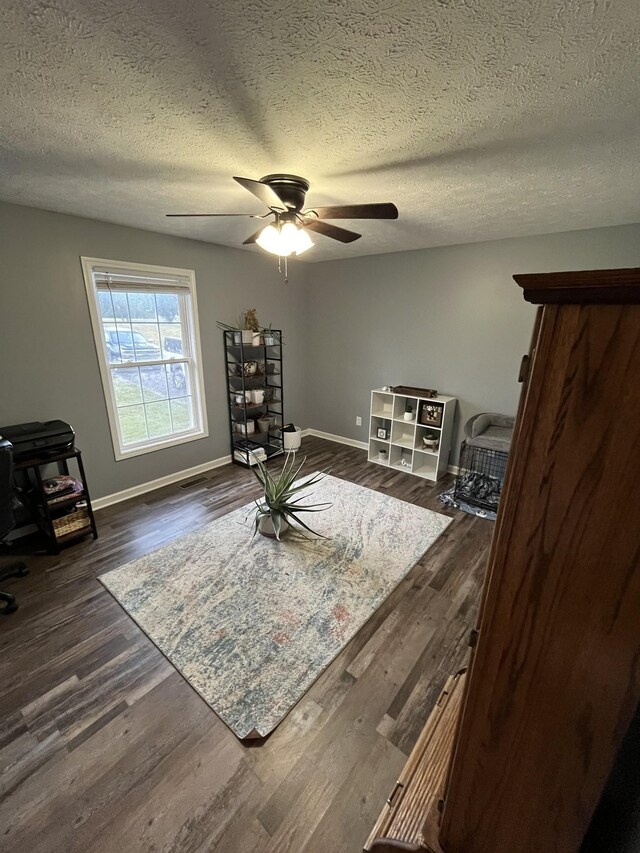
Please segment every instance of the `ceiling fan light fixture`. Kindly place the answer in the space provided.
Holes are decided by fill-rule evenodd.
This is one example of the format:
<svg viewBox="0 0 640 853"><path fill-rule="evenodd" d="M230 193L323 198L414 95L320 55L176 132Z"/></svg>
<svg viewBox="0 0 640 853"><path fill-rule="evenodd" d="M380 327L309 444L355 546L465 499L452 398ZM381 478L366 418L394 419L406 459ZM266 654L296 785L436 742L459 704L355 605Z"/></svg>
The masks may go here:
<svg viewBox="0 0 640 853"><path fill-rule="evenodd" d="M261 231L255 242L258 246L266 251L279 256L288 256L291 252L291 250L286 251L282 243L281 232L275 225L269 224Z"/></svg>
<svg viewBox="0 0 640 853"><path fill-rule="evenodd" d="M296 255L299 255L306 251L314 245L313 241L311 240L307 231L303 228L297 228L295 240L296 240Z"/></svg>
<svg viewBox="0 0 640 853"><path fill-rule="evenodd" d="M281 257L287 257L292 254L299 255L311 247L313 243L306 232L291 222L286 222L278 227L273 224L267 225L260 233L255 242L266 251Z"/></svg>

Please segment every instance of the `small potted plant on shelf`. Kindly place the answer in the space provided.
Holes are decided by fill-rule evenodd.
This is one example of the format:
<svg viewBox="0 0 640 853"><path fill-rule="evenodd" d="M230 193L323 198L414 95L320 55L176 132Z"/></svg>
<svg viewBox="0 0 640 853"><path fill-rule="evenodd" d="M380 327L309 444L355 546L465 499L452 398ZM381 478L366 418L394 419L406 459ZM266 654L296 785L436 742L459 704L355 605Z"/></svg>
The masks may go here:
<svg viewBox="0 0 640 853"><path fill-rule="evenodd" d="M288 453L281 471L273 475L256 456L256 464L251 468L263 490L263 499L256 501L255 527L254 534L258 532L265 537L280 539L287 533L294 522L317 537L326 538L312 529L302 521L299 515L304 512L319 512L330 508L331 503L305 504L300 502L302 498L298 497L298 493L320 482L324 477L326 472L318 472L298 483L297 478L306 460L295 468L295 455Z"/></svg>
<svg viewBox="0 0 640 853"><path fill-rule="evenodd" d="M280 332L272 329L270 323L269 327L261 328L261 333L263 337L264 346L270 347L284 344L283 343L282 336Z"/></svg>
<svg viewBox="0 0 640 853"><path fill-rule="evenodd" d="M439 441L439 436L435 431L431 430L427 430L424 435L422 441L424 448L432 452L436 452L438 447Z"/></svg>
<svg viewBox="0 0 640 853"><path fill-rule="evenodd" d="M275 417L270 415L262 415L257 419L258 429L260 433L268 433L273 427L275 423Z"/></svg>
<svg viewBox="0 0 640 853"><path fill-rule="evenodd" d="M234 344L253 345L255 342L255 336L258 335L258 345L260 342L260 326L258 321L256 309L252 307L240 315L235 326L224 323L221 321L217 321L217 325L221 330L233 332Z"/></svg>
<svg viewBox="0 0 640 853"><path fill-rule="evenodd" d="M408 402L405 405L404 420L408 421L412 421L415 415L414 411L414 407L412 403Z"/></svg>

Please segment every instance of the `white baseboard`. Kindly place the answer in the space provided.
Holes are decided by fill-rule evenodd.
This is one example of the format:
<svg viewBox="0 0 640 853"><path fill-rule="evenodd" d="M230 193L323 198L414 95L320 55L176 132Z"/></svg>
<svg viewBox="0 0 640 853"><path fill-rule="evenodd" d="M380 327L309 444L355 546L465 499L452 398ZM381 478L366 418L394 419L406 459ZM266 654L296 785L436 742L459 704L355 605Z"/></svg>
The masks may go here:
<svg viewBox="0 0 640 853"><path fill-rule="evenodd" d="M152 480L109 495L98 498L92 501L93 509L98 510L112 505L147 493L152 491L196 476L222 466L231 462L231 456L227 455L217 459ZM310 428L302 430L301 437L312 436L365 450L368 450L368 443ZM456 476L459 471L458 466L449 466L448 471Z"/></svg>
<svg viewBox="0 0 640 853"><path fill-rule="evenodd" d="M308 435L318 437L338 443L366 450L368 449L368 443L345 437L310 428L303 431L302 435Z"/></svg>
<svg viewBox="0 0 640 853"><path fill-rule="evenodd" d="M188 479L231 462L230 454L217 459L152 480L109 495L98 498L92 501L93 510L98 510L109 506L183 480Z"/></svg>

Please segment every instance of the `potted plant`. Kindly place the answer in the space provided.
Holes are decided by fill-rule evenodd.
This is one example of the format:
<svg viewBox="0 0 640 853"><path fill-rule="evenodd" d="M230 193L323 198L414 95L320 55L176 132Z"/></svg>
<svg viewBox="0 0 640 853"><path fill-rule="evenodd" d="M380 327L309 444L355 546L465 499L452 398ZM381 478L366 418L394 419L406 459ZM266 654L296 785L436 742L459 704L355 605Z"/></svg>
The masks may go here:
<svg viewBox="0 0 640 853"><path fill-rule="evenodd" d="M257 420L258 428L260 433L267 433L271 430L275 423L275 417L271 415L265 415L267 414L259 416Z"/></svg>
<svg viewBox="0 0 640 853"><path fill-rule="evenodd" d="M262 328L261 331L263 338L264 345L269 347L283 344L282 336L280 332L272 329L270 323L269 327Z"/></svg>
<svg viewBox="0 0 640 853"><path fill-rule="evenodd" d="M316 484L322 480L326 472L319 472L299 483L296 480L306 460L296 468L294 454L288 453L280 473L272 474L256 456L256 464L251 468L263 490L263 499L256 501L256 510L254 535L258 531L261 535L280 540L294 522L311 533L322 538L327 538L313 530L300 519L300 512L318 512L328 509L331 503L309 504L300 503L303 498L297 496L299 492Z"/></svg>
<svg viewBox="0 0 640 853"><path fill-rule="evenodd" d="M426 430L422 440L425 448L430 451L435 452L437 449L439 441L439 435L435 431L431 430Z"/></svg>
<svg viewBox="0 0 640 853"><path fill-rule="evenodd" d="M260 341L260 327L257 315L256 308L246 310L243 314L238 317L237 325L233 326L217 320L217 326L224 331L230 331L234 333L234 344L253 345L255 342L254 336L257 335L259 345Z"/></svg>
<svg viewBox="0 0 640 853"><path fill-rule="evenodd" d="M408 402L405 405L404 420L408 421L412 421L414 418L414 407L412 403Z"/></svg>

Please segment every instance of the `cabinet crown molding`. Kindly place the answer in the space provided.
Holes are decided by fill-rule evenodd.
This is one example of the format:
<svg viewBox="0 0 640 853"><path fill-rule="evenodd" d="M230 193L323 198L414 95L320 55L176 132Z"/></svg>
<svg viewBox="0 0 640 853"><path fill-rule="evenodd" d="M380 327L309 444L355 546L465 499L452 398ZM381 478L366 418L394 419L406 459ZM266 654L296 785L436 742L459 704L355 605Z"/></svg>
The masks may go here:
<svg viewBox="0 0 640 853"><path fill-rule="evenodd" d="M640 304L640 268L622 268L606 270L590 270L544 273L517 274L512 277L523 290L524 300L534 304Z"/></svg>

